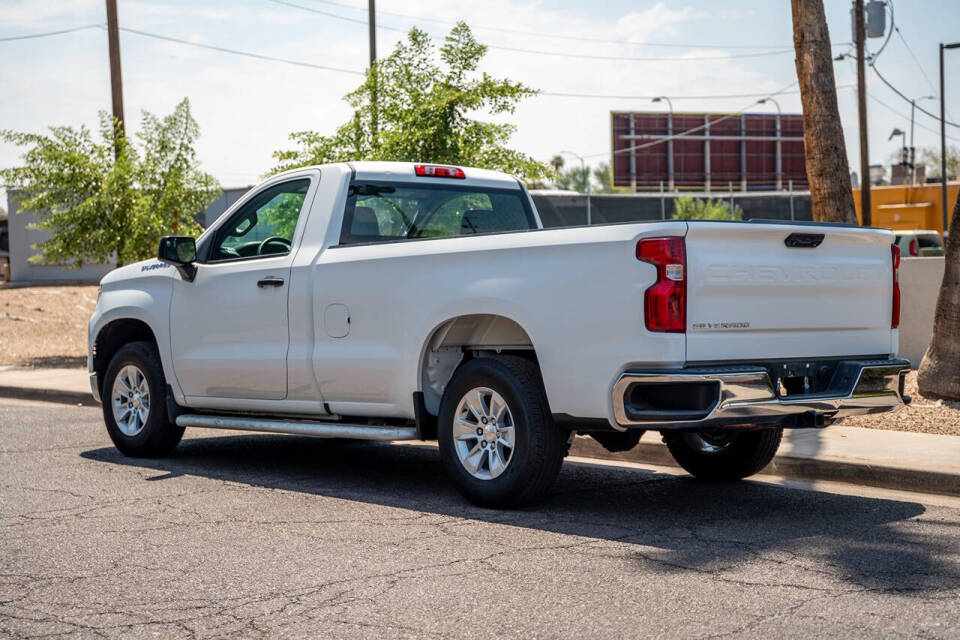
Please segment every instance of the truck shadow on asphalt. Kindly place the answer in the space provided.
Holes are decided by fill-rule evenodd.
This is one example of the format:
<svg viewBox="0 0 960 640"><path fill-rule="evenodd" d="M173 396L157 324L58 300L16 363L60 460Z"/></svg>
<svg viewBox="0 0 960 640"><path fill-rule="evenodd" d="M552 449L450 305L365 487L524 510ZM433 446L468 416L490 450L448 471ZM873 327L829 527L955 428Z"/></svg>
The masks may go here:
<svg viewBox="0 0 960 640"><path fill-rule="evenodd" d="M303 493L576 536L571 544L601 540L624 542L632 559L649 571L719 573L761 561L782 563L785 574L801 574L802 582L840 581L854 590L928 593L960 588L957 542L960 521L931 518L922 525L906 521L925 513L926 507L914 502L832 494L752 482L721 484L700 482L687 477L633 469L566 462L552 493L538 505L515 511L497 511L473 507L454 490L444 474L436 448L269 435L186 438L169 459L129 459L110 446L80 453L85 459L161 472L143 481L155 481L185 475Z"/></svg>

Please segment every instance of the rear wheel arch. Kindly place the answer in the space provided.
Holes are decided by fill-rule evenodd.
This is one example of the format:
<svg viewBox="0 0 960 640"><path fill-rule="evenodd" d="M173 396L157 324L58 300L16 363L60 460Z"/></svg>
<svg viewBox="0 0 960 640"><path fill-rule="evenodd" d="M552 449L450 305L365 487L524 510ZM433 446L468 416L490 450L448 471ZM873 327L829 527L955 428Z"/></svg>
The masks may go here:
<svg viewBox="0 0 960 640"><path fill-rule="evenodd" d="M433 416L438 415L443 393L456 371L467 361L483 355L514 355L531 361L540 368L533 342L528 332L515 320L499 314L466 314L445 320L430 331L422 346L417 375L417 387L423 396L423 405L427 413Z"/></svg>

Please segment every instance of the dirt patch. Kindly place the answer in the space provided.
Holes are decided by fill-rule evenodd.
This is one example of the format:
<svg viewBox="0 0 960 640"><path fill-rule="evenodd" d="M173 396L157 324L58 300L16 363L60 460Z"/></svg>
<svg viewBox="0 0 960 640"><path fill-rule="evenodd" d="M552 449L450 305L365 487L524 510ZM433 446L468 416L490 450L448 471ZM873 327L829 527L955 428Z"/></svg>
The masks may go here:
<svg viewBox="0 0 960 640"><path fill-rule="evenodd" d="M960 435L960 402L942 401L933 400L920 395L917 386L917 372L913 371L906 376L905 394L912 397L911 404L897 412L867 416L858 416L844 419L840 424L848 426L899 431L907 431L951 435Z"/></svg>
<svg viewBox="0 0 960 640"><path fill-rule="evenodd" d="M96 304L97 286L39 286L35 287L0 289L0 364L39 367L85 367L87 351L87 325Z"/></svg>

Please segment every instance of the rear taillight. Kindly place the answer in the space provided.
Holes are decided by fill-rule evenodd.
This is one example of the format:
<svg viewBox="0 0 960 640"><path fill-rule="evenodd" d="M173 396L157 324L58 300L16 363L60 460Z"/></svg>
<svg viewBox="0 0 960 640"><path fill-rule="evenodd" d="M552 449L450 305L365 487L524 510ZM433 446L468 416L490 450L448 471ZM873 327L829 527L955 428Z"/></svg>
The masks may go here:
<svg viewBox="0 0 960 640"><path fill-rule="evenodd" d="M898 328L900 319L900 291L898 274L900 263L900 248L896 245L891 246L893 272L892 307L891 328Z"/></svg>
<svg viewBox="0 0 960 640"><path fill-rule="evenodd" d="M465 174L462 169L453 166L431 165L415 165L415 175L419 177L448 178L461 179L465 179Z"/></svg>
<svg viewBox="0 0 960 640"><path fill-rule="evenodd" d="M910 256L919 256L918 243L918 239L914 238L910 240L908 250Z"/></svg>
<svg viewBox="0 0 960 640"><path fill-rule="evenodd" d="M657 272L657 282L646 290L644 302L645 324L648 331L684 333L686 325L685 247L683 237L667 237L641 239L636 246L636 259L655 265Z"/></svg>

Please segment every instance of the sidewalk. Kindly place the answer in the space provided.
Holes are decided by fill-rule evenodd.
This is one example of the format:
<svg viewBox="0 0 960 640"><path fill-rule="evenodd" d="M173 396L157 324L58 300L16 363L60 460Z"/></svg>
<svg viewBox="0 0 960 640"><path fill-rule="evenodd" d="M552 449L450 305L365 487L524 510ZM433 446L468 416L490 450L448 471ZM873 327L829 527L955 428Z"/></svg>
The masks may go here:
<svg viewBox="0 0 960 640"><path fill-rule="evenodd" d="M960 496L960 437L851 427L838 425L821 430L809 429L785 430L783 441L773 463L760 473L796 479L836 481L892 489ZM677 466L657 432L644 434L639 445L628 452L610 453L590 437L577 437L571 449L571 455L662 466Z"/></svg>
<svg viewBox="0 0 960 640"><path fill-rule="evenodd" d="M762 473L797 479L837 481L893 489L960 496L960 437L838 426L822 430L787 430L776 458ZM48 369L0 366L0 397L13 397L91 406L95 404L90 392L88 373L83 369ZM570 451L572 456L664 466L676 466L657 432L646 433L637 447L625 453L610 453L590 437L577 437Z"/></svg>
<svg viewBox="0 0 960 640"><path fill-rule="evenodd" d="M85 369L65 368L37 368L2 365L0 369L0 397L9 397L57 402L89 406L96 405L91 392L88 373Z"/></svg>

